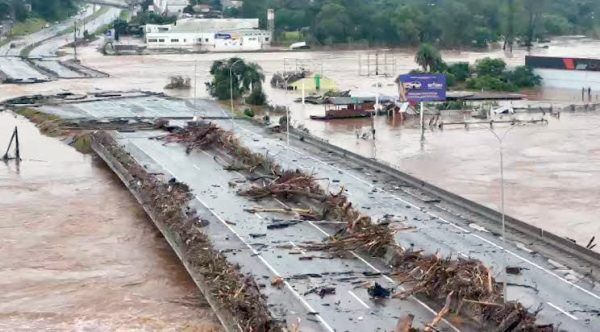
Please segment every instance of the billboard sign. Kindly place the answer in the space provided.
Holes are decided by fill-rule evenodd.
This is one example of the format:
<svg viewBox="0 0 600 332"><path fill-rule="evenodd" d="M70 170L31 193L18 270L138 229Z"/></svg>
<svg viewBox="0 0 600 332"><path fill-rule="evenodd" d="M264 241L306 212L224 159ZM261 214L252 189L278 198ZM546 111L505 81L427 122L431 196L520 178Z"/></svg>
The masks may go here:
<svg viewBox="0 0 600 332"><path fill-rule="evenodd" d="M446 77L444 74L429 74L412 74L400 75L399 81L400 87L400 94L401 100L412 102L419 102L442 101L446 101L446 92L447 88Z"/></svg>
<svg viewBox="0 0 600 332"><path fill-rule="evenodd" d="M231 34L227 33L216 33L215 35L215 39L226 39L224 40L232 39L232 38Z"/></svg>

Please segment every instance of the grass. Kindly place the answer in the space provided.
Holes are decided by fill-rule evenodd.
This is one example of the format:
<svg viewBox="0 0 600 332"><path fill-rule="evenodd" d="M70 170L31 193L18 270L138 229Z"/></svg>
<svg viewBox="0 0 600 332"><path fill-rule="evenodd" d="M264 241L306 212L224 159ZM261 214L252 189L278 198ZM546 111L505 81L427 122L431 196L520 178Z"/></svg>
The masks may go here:
<svg viewBox="0 0 600 332"><path fill-rule="evenodd" d="M286 31L281 33L281 35L279 35L277 41L276 39L277 44L281 45L288 46L296 42L304 41L305 40L301 33L298 31Z"/></svg>
<svg viewBox="0 0 600 332"><path fill-rule="evenodd" d="M92 137L90 133L82 133L84 134L77 135L75 136L71 145L72 146L79 152L85 154L89 154L93 152L93 151L91 147L92 143Z"/></svg>
<svg viewBox="0 0 600 332"><path fill-rule="evenodd" d="M59 117L45 113L39 111L32 108L22 108L15 112L18 114L25 117L35 124L39 129L41 133L51 137L56 137L64 135L64 131L61 129L62 121Z"/></svg>
<svg viewBox="0 0 600 332"><path fill-rule="evenodd" d="M16 23L12 28L9 37L15 37L22 36L34 33L38 31L42 30L47 23L44 19L40 18L29 18L22 22Z"/></svg>

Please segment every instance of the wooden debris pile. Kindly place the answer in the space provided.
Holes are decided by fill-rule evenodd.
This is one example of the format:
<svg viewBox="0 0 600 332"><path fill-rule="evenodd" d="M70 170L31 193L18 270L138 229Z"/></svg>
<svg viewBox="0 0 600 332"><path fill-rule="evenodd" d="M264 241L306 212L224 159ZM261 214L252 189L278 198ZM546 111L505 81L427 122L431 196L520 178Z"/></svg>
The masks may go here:
<svg viewBox="0 0 600 332"><path fill-rule="evenodd" d="M232 133L223 130L212 124L201 124L196 127L186 128L183 133L168 135L164 140L180 142L186 145L189 151L197 148L204 149L215 148L222 149L241 166L240 168L253 175L256 180L250 188L239 190L239 194L258 200L273 197L286 201L295 203L299 200L307 199L321 211L303 217L307 219L332 220L342 222L345 227L321 243L305 244L304 248L310 250L324 250L342 253L354 250L363 250L375 255L383 255L387 249L396 251L392 262L400 282L409 286L407 290L394 294L393 297L404 298L414 295L421 295L445 304L443 308L430 324L426 326L425 331L433 331L438 323L449 313L462 314L472 318L486 328L501 331L552 331L553 326L537 326L535 315L531 313L518 302L502 303L502 291L492 276L490 271L481 261L448 258L443 259L433 255L425 255L417 251L407 251L395 243L394 235L396 231L408 229L392 229L387 222L374 222L370 216L363 214L351 204L343 188L337 193L326 193L318 183L316 178L299 170L291 171L284 171L276 164L242 146ZM402 322L402 330L417 330L412 327L412 318ZM296 213L293 208L286 208L285 212Z"/></svg>
<svg viewBox="0 0 600 332"><path fill-rule="evenodd" d="M210 292L206 296L214 299L219 308L235 320L235 325L242 331L272 331L278 329L278 324L274 323L267 308L266 301L259 292L259 288L252 278L241 273L239 266L230 264L225 256L213 249L209 239L201 230L202 224L195 210L189 208L189 201L193 196L188 186L173 179L165 181L154 174L150 174L116 143L111 136L103 132L94 133L94 141L106 149L128 173L130 178L130 186L136 189L142 200L144 205L148 206L159 221L167 226L170 232L176 234L183 246L183 258L194 271L196 275L201 276L207 289L202 290Z"/></svg>
<svg viewBox="0 0 600 332"><path fill-rule="evenodd" d="M225 167L230 170L246 170L252 172L259 170L264 172L271 173L277 172L278 170L267 157L253 152L242 145L232 132L224 130L213 123L199 122L189 125L182 130L156 138L168 143L175 142L182 144L186 147L186 152L189 153L194 150L206 150L215 148L222 149L235 159L235 163Z"/></svg>
<svg viewBox="0 0 600 332"><path fill-rule="evenodd" d="M457 315L463 313L483 325L499 331L552 331L552 326L537 326L535 314L531 313L518 302L511 302L503 303L502 287L494 280L491 270L480 261L469 259L462 259L440 258L436 255L424 255L420 252L397 249L393 262L399 282L410 286L406 290L395 293L393 297L404 299L413 295L423 295L431 299L440 301L445 299L446 304L434 321L429 325L434 326L446 315L451 312Z"/></svg>

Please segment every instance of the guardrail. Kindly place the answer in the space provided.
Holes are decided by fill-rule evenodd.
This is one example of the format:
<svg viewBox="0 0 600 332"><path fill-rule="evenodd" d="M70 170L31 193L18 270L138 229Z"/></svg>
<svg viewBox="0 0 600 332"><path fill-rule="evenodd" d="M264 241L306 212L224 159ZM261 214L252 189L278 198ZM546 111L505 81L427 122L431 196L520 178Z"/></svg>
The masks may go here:
<svg viewBox="0 0 600 332"><path fill-rule="evenodd" d="M334 145L325 140L304 132L293 130L292 135L299 139L307 143L332 152L361 164L366 165L370 168L375 169L394 177L443 200L451 203L494 222L500 224L502 216L500 212L431 184L400 170L387 162L368 158ZM600 253L594 251L581 246L569 240L540 228L505 214L505 224L507 228L522 233L546 244L560 251L565 252L589 263L596 268L600 268Z"/></svg>

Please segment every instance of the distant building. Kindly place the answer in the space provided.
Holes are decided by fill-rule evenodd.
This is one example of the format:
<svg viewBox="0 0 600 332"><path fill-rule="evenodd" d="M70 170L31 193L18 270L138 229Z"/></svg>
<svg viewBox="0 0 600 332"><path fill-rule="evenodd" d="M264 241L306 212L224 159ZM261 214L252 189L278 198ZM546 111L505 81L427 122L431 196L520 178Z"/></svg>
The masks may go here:
<svg viewBox="0 0 600 332"><path fill-rule="evenodd" d="M179 16L183 14L183 10L189 5L189 0L154 0L154 11L160 14L175 15Z"/></svg>
<svg viewBox="0 0 600 332"><path fill-rule="evenodd" d="M188 19L181 19L172 25L146 25L145 30L147 48L152 49L179 48L200 51L233 51L242 50L246 51L259 50L270 46L272 38L272 34L268 31L259 29L259 19L202 19L190 18Z"/></svg>

